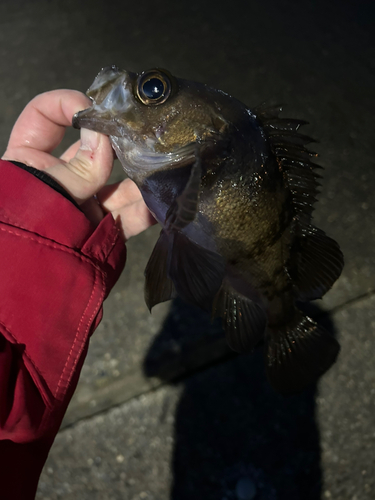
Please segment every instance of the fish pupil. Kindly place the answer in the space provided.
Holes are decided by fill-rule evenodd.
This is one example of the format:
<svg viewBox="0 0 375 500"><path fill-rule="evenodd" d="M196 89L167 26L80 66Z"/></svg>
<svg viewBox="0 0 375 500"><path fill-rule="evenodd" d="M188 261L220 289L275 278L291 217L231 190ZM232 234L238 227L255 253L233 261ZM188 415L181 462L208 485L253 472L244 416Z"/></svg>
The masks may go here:
<svg viewBox="0 0 375 500"><path fill-rule="evenodd" d="M160 79L156 78L151 78L151 79L145 82L142 89L145 96L150 99L157 99L164 94L164 84Z"/></svg>

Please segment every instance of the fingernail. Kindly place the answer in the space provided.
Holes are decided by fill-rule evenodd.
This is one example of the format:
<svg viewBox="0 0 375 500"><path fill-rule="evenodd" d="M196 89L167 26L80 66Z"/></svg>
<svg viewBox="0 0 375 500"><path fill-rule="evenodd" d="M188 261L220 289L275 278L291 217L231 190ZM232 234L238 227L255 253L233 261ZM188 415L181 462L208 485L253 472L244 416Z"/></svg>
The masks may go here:
<svg viewBox="0 0 375 500"><path fill-rule="evenodd" d="M97 149L99 144L100 137L99 133L96 132L88 129L82 128L81 131L80 135L81 141L81 145L80 149L93 151Z"/></svg>

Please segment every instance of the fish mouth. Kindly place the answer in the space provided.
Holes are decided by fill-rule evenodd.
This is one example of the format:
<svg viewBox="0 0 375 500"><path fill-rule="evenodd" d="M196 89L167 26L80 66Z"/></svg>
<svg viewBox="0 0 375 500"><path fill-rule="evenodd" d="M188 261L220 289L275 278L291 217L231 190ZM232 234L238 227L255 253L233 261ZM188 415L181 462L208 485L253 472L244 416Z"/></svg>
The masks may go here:
<svg viewBox="0 0 375 500"><path fill-rule="evenodd" d="M88 97L92 100L92 106L77 113L73 116L72 125L75 129L85 128L109 135L121 136L127 134L123 123L120 124L117 117L129 113L134 105L134 98L132 90L132 82L137 75L126 71L120 70L115 66L110 66L101 70L86 93Z"/></svg>
<svg viewBox="0 0 375 500"><path fill-rule="evenodd" d="M193 162L197 151L197 144L194 142L179 147L172 151L162 153L155 151L155 144L158 140L157 136L154 138L150 137L145 140L140 137L132 127L127 127L123 119L119 122L109 108L105 109L93 101L93 106L84 110L80 111L73 116L72 123L73 127L77 129L84 128L92 130L109 136L112 148L126 171L131 178L139 177L141 171L146 175L152 171L169 167L170 166L180 167Z"/></svg>

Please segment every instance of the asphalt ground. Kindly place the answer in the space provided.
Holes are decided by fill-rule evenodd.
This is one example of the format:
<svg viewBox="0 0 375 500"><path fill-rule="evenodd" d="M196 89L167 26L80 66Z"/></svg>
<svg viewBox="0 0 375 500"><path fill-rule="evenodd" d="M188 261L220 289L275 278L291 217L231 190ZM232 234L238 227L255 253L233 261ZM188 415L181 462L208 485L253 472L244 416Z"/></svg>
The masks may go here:
<svg viewBox="0 0 375 500"><path fill-rule="evenodd" d="M41 478L37 499L151 499L156 500L305 499L365 500L375 498L375 442L374 284L375 256L374 165L375 67L373 3L362 1L293 1L203 2L98 2L2 1L0 5L0 144L3 151L13 123L27 102L40 92L58 88L72 88L85 91L101 67L111 64L134 71L160 66L183 78L200 81L228 92L252 107L262 102L286 104L284 115L308 120L305 133L320 140L314 146L325 169L321 192L315 213L315 223L341 244L346 263L342 276L325 298L309 308L336 335L343 347L337 364L313 387L289 399L276 395L265 381L261 349L249 356L234 356L225 345L219 323L212 324L205 314L179 300L156 307L150 316L143 300L143 270L159 232L156 227L129 241L127 267L106 303L104 320L93 337L78 388ZM61 149L77 138L77 131L70 130ZM117 164L113 180L124 176Z"/></svg>

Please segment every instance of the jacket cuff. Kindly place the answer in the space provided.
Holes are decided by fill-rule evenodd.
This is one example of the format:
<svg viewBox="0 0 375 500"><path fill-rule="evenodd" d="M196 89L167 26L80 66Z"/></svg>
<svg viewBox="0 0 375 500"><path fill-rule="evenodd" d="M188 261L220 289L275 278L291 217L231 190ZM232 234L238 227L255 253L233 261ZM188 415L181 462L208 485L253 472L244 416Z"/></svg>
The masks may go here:
<svg viewBox="0 0 375 500"><path fill-rule="evenodd" d="M11 163L26 171L30 173L46 184L53 188L54 190L58 192L74 204L78 209L79 207L76 202L68 192L54 179L44 171L40 170L17 161L11 161Z"/></svg>

